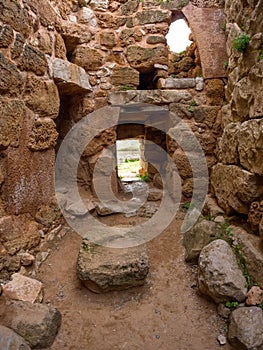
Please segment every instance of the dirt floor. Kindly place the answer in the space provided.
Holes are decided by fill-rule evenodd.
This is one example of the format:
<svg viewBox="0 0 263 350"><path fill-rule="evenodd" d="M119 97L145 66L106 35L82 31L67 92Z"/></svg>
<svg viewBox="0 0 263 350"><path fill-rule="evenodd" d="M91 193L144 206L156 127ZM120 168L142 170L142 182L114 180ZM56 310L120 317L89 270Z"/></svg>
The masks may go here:
<svg viewBox="0 0 263 350"><path fill-rule="evenodd" d="M229 350L233 348L228 344L221 347L217 341L217 335L226 333L226 322L217 315L215 305L197 294L196 275L196 268L186 265L184 261L180 229L181 220L177 219L158 237L147 244L150 261L150 272L145 286L124 291L112 292L105 294L95 294L83 287L76 277L75 265L81 240L80 236L69 230L63 239L55 245L54 250L48 258L41 266L36 277L44 283L45 287L44 303L49 303L59 309L63 316L62 325L55 341L49 350L110 350L114 349L125 350L207 350L220 349ZM110 216L103 221L110 224L117 219Z"/></svg>

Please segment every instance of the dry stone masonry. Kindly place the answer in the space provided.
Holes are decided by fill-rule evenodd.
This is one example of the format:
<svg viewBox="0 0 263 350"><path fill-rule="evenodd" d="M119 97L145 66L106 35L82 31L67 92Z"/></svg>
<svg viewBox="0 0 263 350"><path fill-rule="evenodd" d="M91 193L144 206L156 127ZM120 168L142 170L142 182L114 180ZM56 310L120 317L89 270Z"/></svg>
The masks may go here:
<svg viewBox="0 0 263 350"><path fill-rule="evenodd" d="M209 193L205 209L212 221L201 220L193 229L185 234L186 261L199 262L199 287L202 293L210 296L216 303L237 300L253 307L240 307L231 314L228 338L233 345L247 349L262 349L262 310L258 307L259 303L250 304L251 293L246 296L247 289L244 278L230 247L225 241L217 240L225 221L223 214L240 215L247 220L254 234L248 234L244 227L233 226L233 238L246 262L247 271L259 285L261 295L263 284L262 274L263 260L261 242L263 234L263 121L263 53L262 1L222 0L178 0L160 3L154 0L41 0L0 0L0 281L6 283L16 271L27 273L27 268L36 268L49 254L40 251L44 240L63 237L63 221L54 196L54 168L56 152L68 131L85 116L90 115L88 134L100 128L92 123L92 113L103 107L142 105L141 113L150 113L145 104L158 106L159 117L170 112L173 119L168 134L164 135L156 128L137 125L131 128L117 126L99 133L83 152L78 170L79 185L89 198L95 194L92 179L94 167L98 158L106 147L115 145L116 141L128 138L148 139L160 146L174 160L182 181L182 200L191 201L193 186L193 176L189 161L189 155L197 166L200 159L192 145L192 134L198 139L206 157L210 179ZM135 250L134 254L120 255L124 264L109 256L103 267L95 257L102 247L82 245L77 263L78 275L90 289L99 292L140 285L145 282L149 267L145 247ZM0 347L6 347L7 337L16 348L46 347L51 345L61 322L60 313L51 307L19 301L8 304L16 319L6 317L0 329ZM170 53L165 37L173 20L184 17L191 29L191 45L182 53ZM143 151L144 169L157 188L162 189L159 173L164 163L145 146ZM73 195L72 202L63 203L70 217L85 216L88 212L105 214L105 208L97 202L84 210L80 203L75 203ZM186 152L170 138L177 125L177 118L181 118L190 129L181 130L181 138L185 140ZM116 194L120 184L115 171L112 177L112 188ZM147 163L147 154L158 159L156 168ZM247 45L238 50L233 43L233 39L243 45L244 38L249 38ZM44 318L47 333L35 334L37 327L42 327ZM20 313L31 315L26 323L20 324ZM153 200L162 195L155 190L148 196ZM169 178L174 179L174 168L167 168ZM35 312L39 315L38 324L32 324ZM175 181L169 190L173 193L178 185ZM64 201L62 188L59 200ZM11 327L17 334L3 326ZM261 333L254 332L256 327Z"/></svg>

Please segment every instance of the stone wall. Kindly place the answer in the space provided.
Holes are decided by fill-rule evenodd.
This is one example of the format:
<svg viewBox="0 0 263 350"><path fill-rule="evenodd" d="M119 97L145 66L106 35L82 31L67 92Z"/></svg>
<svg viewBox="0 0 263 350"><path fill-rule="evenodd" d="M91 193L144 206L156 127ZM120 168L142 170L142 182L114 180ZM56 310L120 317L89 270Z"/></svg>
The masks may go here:
<svg viewBox="0 0 263 350"><path fill-rule="evenodd" d="M175 15L183 15L182 11L188 1L178 0L168 4L160 4L156 1L122 0L62 0L2 0L0 4L0 180L0 247L4 260L0 260L0 271L17 271L20 266L19 258L13 255L21 250L32 250L39 242L42 230L49 230L59 217L54 199L54 167L56 150L71 127L85 116L103 106L115 104L117 100L123 103L140 102L165 106L187 122L202 144L208 161L209 169L216 163L215 147L220 134L221 106L224 99L225 70L218 64L219 73L205 78L197 77L209 62L202 62L199 52L203 41L193 33L193 43L185 53L171 59L166 43L165 36ZM103 148L115 143L116 139L124 137L120 130L110 129L99 135L84 153L79 166L79 183L87 190L91 189L92 169ZM158 142L180 164L183 172L185 165L184 156L176 146L171 144L153 130L143 129L146 136ZM208 6L217 11L223 1L192 1L188 12L190 28L195 29L189 12ZM188 199L191 195L191 172L184 179L184 193ZM217 25L217 35L223 38ZM206 12L202 11L199 20L203 16Z"/></svg>
<svg viewBox="0 0 263 350"><path fill-rule="evenodd" d="M219 163L213 169L211 180L213 189L219 204L228 213L235 213L248 214L251 204L255 201L260 202L263 198L263 79L263 62L262 58L263 38L263 22L262 1L252 1L246 2L239 0L232 1L227 0L225 4L227 47L228 60L225 64L228 71L228 83L226 89L226 97L227 103L222 109L222 125L224 130L218 149ZM247 47L240 50L235 49L233 43L234 39L242 40L242 33L248 35L250 39ZM258 206L252 205L253 208Z"/></svg>

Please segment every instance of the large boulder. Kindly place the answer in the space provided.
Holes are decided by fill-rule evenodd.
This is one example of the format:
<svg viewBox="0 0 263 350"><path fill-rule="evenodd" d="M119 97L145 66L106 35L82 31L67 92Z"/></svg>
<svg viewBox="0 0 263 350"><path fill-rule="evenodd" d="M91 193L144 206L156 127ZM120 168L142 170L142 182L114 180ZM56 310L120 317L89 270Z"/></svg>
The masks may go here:
<svg viewBox="0 0 263 350"><path fill-rule="evenodd" d="M12 330L4 326L0 325L0 349L7 350L29 350L31 349L24 339Z"/></svg>
<svg viewBox="0 0 263 350"><path fill-rule="evenodd" d="M240 302L245 301L247 290L245 277L243 275L239 267L235 256L227 242L223 240L219 239L212 242L202 249L199 259L198 284L200 292L212 298L216 303L225 302L229 300L236 300Z"/></svg>
<svg viewBox="0 0 263 350"><path fill-rule="evenodd" d="M77 275L86 287L96 293L107 292L113 290L120 290L144 284L146 278L149 270L149 263L145 245L135 246L137 247L121 248L118 249L101 246L87 240L83 240L79 253L77 261Z"/></svg>
<svg viewBox="0 0 263 350"><path fill-rule="evenodd" d="M263 195L263 179L259 176L241 168L241 167L234 165L226 165L219 163L213 167L211 177L211 184L219 205L229 214L233 212L237 212L243 214L248 214L250 204L255 201Z"/></svg>
<svg viewBox="0 0 263 350"><path fill-rule="evenodd" d="M245 229L238 227L233 227L232 232L234 236L240 247L241 254L242 254L246 262L246 266L249 274L252 278L255 281L261 286L263 287L263 273L262 275L263 268L263 264L262 243L261 238L253 234L249 234Z"/></svg>
<svg viewBox="0 0 263 350"><path fill-rule="evenodd" d="M236 348L244 350L263 350L263 312L260 308L252 306L253 307L241 307L233 311L231 315L230 320L228 335L228 339Z"/></svg>
<svg viewBox="0 0 263 350"><path fill-rule="evenodd" d="M185 255L185 260L188 262L197 262L201 251L205 246L215 239L217 234L218 228L216 222L206 220L202 220L193 226L191 229L184 233L183 240L183 244L186 250Z"/></svg>
<svg viewBox="0 0 263 350"><path fill-rule="evenodd" d="M33 348L48 348L52 345L61 323L61 315L59 311L51 306L40 304L32 304L31 302L21 301L9 301L2 298L0 306L0 318L3 325L12 329L27 341L28 344Z"/></svg>

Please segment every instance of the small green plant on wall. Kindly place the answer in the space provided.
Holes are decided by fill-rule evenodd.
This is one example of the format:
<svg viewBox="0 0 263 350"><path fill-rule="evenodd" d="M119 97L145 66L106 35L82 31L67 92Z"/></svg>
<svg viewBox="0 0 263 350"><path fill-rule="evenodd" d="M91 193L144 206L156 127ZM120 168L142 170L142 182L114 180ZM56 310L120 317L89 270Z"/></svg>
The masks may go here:
<svg viewBox="0 0 263 350"><path fill-rule="evenodd" d="M233 39L232 44L233 49L241 53L243 53L246 49L250 41L250 36L247 34L243 32L235 38Z"/></svg>

